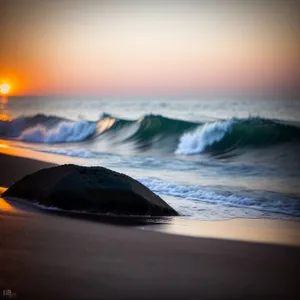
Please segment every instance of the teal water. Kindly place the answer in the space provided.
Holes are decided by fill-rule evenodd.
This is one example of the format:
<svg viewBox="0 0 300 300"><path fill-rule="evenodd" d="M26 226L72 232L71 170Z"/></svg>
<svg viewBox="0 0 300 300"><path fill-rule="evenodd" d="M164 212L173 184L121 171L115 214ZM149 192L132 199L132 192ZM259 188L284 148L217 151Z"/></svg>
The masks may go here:
<svg viewBox="0 0 300 300"><path fill-rule="evenodd" d="M0 120L0 138L18 142L18 146L65 156L84 158L84 165L100 165L131 175L159 194L186 218L207 219L211 220L243 217L296 219L300 218L300 154L300 102L297 97L289 97L243 97L201 97L173 99L128 98L54 97L13 97L1 107L1 115L11 116L11 120Z"/></svg>

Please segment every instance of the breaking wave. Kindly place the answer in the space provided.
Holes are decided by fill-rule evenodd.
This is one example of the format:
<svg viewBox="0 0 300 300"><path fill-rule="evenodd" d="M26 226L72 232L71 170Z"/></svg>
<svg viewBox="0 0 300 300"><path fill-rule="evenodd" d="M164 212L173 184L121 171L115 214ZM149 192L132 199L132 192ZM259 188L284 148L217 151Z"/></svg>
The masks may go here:
<svg viewBox="0 0 300 300"><path fill-rule="evenodd" d="M137 120L129 120L117 118L105 113L96 121L80 120L76 121L54 116L39 114L34 116L19 117L10 121L0 121L0 138L33 143L51 144L62 143L79 143L87 141L91 143L113 142L113 145L131 143L135 149L145 151L149 149L161 152L174 153L178 155L193 155L203 153L222 153L237 149L270 147L286 143L300 143L300 129L299 124L293 124L282 121L251 117L243 119L235 118L202 123L169 118L159 115L146 115Z"/></svg>
<svg viewBox="0 0 300 300"><path fill-rule="evenodd" d="M256 148L269 147L287 143L300 143L300 127L295 124L290 124L282 122L259 118L234 119L206 123L198 127L196 130L183 134L180 138L178 146L175 152L176 154L189 155L207 152L224 153L235 149L250 148Z"/></svg>
<svg viewBox="0 0 300 300"><path fill-rule="evenodd" d="M230 120L228 121L222 121L210 123L205 124L196 129L195 131L186 133L182 136L181 136L179 144L175 153L178 154L195 154L203 152L205 150L210 146L216 143L221 141L227 133L231 131L234 121Z"/></svg>
<svg viewBox="0 0 300 300"><path fill-rule="evenodd" d="M0 121L0 135L4 138L12 139L26 142L54 144L55 143L78 142L82 141L95 134L96 130L96 123L82 120L78 121L74 121L59 117L53 116L46 116L42 114L39 114L31 117L21 117L14 119L11 121Z"/></svg>
<svg viewBox="0 0 300 300"><path fill-rule="evenodd" d="M47 143L51 144L54 143L75 142L79 142L85 140L94 134L96 130L96 124L91 122L83 121L73 122L65 121L60 123L54 128L48 129L42 125L38 125L24 130L17 139L23 141L30 142L43 143Z"/></svg>

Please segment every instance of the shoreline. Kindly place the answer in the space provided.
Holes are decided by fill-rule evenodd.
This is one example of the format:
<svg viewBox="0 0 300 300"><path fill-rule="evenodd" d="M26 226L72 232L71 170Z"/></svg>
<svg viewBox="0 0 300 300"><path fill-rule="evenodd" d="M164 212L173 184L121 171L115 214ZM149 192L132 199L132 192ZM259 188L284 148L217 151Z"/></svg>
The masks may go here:
<svg viewBox="0 0 300 300"><path fill-rule="evenodd" d="M154 224L150 227L145 227L144 229L170 234L203 238L212 238L216 239L237 241L275 245L284 245L300 247L300 222L274 219L251 219L239 218L224 220L205 221L199 220L190 220L182 218L174 218L169 223L156 225Z"/></svg>
<svg viewBox="0 0 300 300"><path fill-rule="evenodd" d="M271 219L235 219L208 221L196 220L190 220L183 217L150 217L105 215L74 211L66 211L53 208L45 208L41 206L30 203L23 199L5 198L7 199L0 198L0 212L7 211L20 214L33 212L40 214L49 215L80 220L84 220L101 224L115 225L125 227L129 227L145 231L150 231L179 236L183 236L199 238L206 238L264 244L293 246L300 247L300 222ZM0 195L2 189L0 187Z"/></svg>
<svg viewBox="0 0 300 300"><path fill-rule="evenodd" d="M204 238L212 238L271 244L278 244L296 246L300 246L300 222L292 220L240 218L221 220L208 221L187 219L182 216L178 217L154 218L126 217L99 215L95 214L93 215L80 212L74 212L46 209L38 208L40 213L53 214L68 217L88 220L106 224L113 224L136 227L142 230L159 232L182 236L190 236ZM28 149L12 148L8 147L0 147L0 164L7 172L4 173L0 172L0 195L1 193L1 188L7 187L17 180L28 174L36 171L40 169L54 166L60 163L72 163L71 159L67 158L69 161L64 160L64 156L36 152ZM25 210L29 209L35 205L25 203ZM5 206L4 201L2 198L2 205ZM8 200L8 204L12 203Z"/></svg>

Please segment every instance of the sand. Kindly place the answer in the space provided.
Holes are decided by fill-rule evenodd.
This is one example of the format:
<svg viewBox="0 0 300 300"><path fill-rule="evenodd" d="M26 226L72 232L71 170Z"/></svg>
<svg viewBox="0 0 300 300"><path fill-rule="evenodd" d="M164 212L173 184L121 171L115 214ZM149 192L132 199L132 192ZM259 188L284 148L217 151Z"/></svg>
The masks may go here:
<svg viewBox="0 0 300 300"><path fill-rule="evenodd" d="M12 184L26 175L32 173L41 169L51 167L55 165L54 164L33 159L29 159L22 157L8 155L0 153L0 186L4 187L8 187L12 185Z"/></svg>
<svg viewBox="0 0 300 300"><path fill-rule="evenodd" d="M29 205L15 201L1 199L0 204L0 289L10 290L17 295L18 299L228 299L300 299L300 291L298 279L300 277L300 248L296 247L219 239L182 236L162 233L122 226L114 226L99 222L41 212ZM47 163L0 154L0 166L6 165L4 170L1 166L0 186L5 186L29 172L48 166Z"/></svg>

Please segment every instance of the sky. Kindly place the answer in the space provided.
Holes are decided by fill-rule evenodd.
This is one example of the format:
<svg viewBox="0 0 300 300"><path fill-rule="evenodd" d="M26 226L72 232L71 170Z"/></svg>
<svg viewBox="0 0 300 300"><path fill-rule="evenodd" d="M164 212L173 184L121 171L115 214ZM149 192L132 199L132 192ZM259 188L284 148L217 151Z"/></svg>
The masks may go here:
<svg viewBox="0 0 300 300"><path fill-rule="evenodd" d="M260 89L287 89L297 84L300 62L300 42L299 5L297 0L215 1L187 0L183 1L147 0L134 1L58 0L0 0L0 82L8 82L12 85L11 93L17 95L49 95L56 94L69 95L80 94L103 95L177 95L211 92L254 91Z"/></svg>

